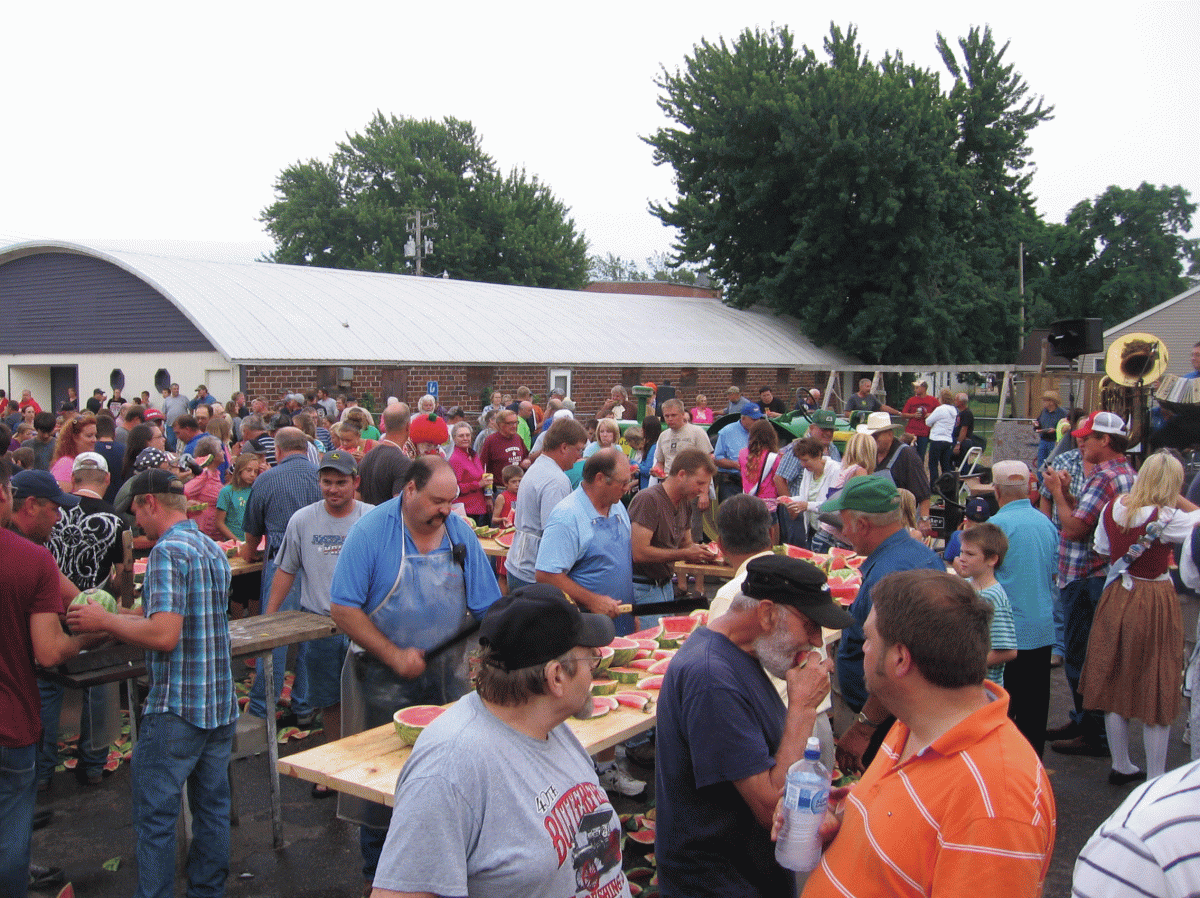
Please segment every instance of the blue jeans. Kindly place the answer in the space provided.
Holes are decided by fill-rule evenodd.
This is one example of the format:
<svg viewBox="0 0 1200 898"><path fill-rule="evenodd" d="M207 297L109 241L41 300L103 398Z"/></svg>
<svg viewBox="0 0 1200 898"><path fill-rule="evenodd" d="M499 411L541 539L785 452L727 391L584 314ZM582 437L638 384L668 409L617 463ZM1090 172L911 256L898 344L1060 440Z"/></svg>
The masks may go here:
<svg viewBox="0 0 1200 898"><path fill-rule="evenodd" d="M256 677L249 695L248 713L265 720L266 714L262 662L259 658L256 668ZM307 683L298 664L291 694L291 710L298 716L304 716L312 713L314 709L307 703ZM285 678L288 646L281 646L272 651L273 667L274 705L278 703ZM276 561L264 559L263 563L261 596L262 606L266 608L272 582L277 566ZM299 610L303 575L301 570L296 576L293 586L280 607L280 611Z"/></svg>
<svg viewBox="0 0 1200 898"><path fill-rule="evenodd" d="M37 678L41 701L41 717L43 728L43 736L37 752L37 782L49 783L59 762L59 756L57 743L64 691L62 686L45 679ZM101 775L108 756L107 746L91 749L92 689L83 690L79 740L77 748L78 764L77 769L88 775ZM102 690L96 690L98 701Z"/></svg>
<svg viewBox="0 0 1200 898"><path fill-rule="evenodd" d="M914 442L913 447L920 459L924 460L926 451L929 444L929 435L924 436L916 436Z"/></svg>
<svg viewBox="0 0 1200 898"><path fill-rule="evenodd" d="M644 629L657 625L663 616L661 614L641 615L636 612L638 604L669 602L674 600L674 591L670 581L661 586L634 581L633 587L634 594L633 598L634 612L638 619L640 627Z"/></svg>
<svg viewBox="0 0 1200 898"><path fill-rule="evenodd" d="M1072 691L1074 710L1069 717L1082 727L1085 739L1107 744L1107 737L1101 712L1094 710L1085 710L1079 684L1095 612L1104 587L1104 576L1097 576L1069 582L1061 590L1063 610L1066 614L1064 671Z"/></svg>
<svg viewBox="0 0 1200 898"><path fill-rule="evenodd" d="M153 713L144 716L131 762L133 815L137 841L138 884L136 898L170 898L174 893L176 829L185 784L193 822L193 836L186 863L188 896L223 896L229 868L230 844L230 787L228 774L235 723L207 730L196 727L171 713Z"/></svg>
<svg viewBox="0 0 1200 898"><path fill-rule="evenodd" d="M17 748L0 747L0 895L22 897L28 893L31 835L36 799L36 744Z"/></svg>

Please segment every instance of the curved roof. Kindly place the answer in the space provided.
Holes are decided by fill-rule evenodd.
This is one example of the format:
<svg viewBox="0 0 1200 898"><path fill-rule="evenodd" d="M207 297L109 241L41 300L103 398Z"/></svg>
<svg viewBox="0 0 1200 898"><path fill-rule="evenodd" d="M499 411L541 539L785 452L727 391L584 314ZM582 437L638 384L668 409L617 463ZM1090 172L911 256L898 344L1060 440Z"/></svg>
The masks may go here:
<svg viewBox="0 0 1200 898"><path fill-rule="evenodd" d="M39 241L0 249L0 264L37 253L72 253L103 260L132 274L168 298L232 363L405 364L491 364L606 365L630 363L686 367L771 367L835 369L857 366L856 359L837 350L817 348L801 333L797 320L761 310L736 310L713 298L612 294L499 285L434 278L265 263L226 263L121 251L101 251L77 244Z"/></svg>

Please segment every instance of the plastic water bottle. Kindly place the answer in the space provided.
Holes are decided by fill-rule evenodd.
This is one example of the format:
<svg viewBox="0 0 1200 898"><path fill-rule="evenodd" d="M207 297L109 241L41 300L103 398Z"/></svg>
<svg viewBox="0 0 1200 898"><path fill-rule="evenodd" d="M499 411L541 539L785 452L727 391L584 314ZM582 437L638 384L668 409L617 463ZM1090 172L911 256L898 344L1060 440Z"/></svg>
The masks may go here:
<svg viewBox="0 0 1200 898"><path fill-rule="evenodd" d="M819 827L825 816L831 785L831 773L820 761L820 743L818 737L810 737L807 742L804 758L795 762L788 770L784 800L784 820L777 838L775 853L777 862L786 869L799 872L813 871L820 862L822 847L819 835Z"/></svg>

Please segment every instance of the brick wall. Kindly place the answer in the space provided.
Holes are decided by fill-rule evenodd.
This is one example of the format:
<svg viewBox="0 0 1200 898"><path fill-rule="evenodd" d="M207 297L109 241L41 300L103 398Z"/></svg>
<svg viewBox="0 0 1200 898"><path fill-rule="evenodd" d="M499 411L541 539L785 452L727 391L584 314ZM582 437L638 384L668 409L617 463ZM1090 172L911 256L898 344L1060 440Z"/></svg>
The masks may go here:
<svg viewBox="0 0 1200 898"><path fill-rule="evenodd" d="M324 384L335 397L340 392L360 396L370 392L378 411L391 394L413 405L423 395L428 381L438 380L440 402L447 407L458 404L471 412L480 409L480 392L487 386L512 394L520 384L528 386L542 405L545 401L551 368L538 365L465 366L443 365L401 367L387 366L353 366L354 376L349 387L337 387L336 368L312 366L277 366L243 365L244 388L249 397L262 397L273 403L285 392L303 392ZM797 388L824 387L829 372L770 368L665 368L649 366L616 366L601 368L572 368L572 395L582 416L593 412L603 404L612 386L622 382L626 387L651 381L660 386L669 379L679 397L690 407L698 393L705 393L711 406L720 410L726 404L725 389L733 382L743 387L749 397L757 400L759 387L769 384L790 409Z"/></svg>

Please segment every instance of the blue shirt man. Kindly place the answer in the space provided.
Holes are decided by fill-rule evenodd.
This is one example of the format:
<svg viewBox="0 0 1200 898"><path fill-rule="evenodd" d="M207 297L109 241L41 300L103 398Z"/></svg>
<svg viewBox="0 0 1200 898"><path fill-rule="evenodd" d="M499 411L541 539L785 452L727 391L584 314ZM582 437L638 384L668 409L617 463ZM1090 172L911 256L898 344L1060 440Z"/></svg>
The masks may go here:
<svg viewBox="0 0 1200 898"><path fill-rule="evenodd" d="M1004 685L1010 696L1010 716L1040 756L1044 746L1050 691L1050 657L1055 641L1054 606L1057 590L1055 579L1057 568L1058 531L1054 524L1029 502L1030 472L1024 462L1004 461L993 465L993 480L1000 509L990 520L1006 534L1009 544L1004 563L996 569L996 577L1010 600L1016 634L1018 657L1005 665Z"/></svg>
<svg viewBox="0 0 1200 898"><path fill-rule="evenodd" d="M632 481L627 457L617 449L604 449L595 453L585 462L581 486L555 507L547 522L539 548L535 567L537 582L551 584L560 588L587 611L617 617L619 605L633 602L631 522L621 499Z"/></svg>
<svg viewBox="0 0 1200 898"><path fill-rule="evenodd" d="M761 409L754 403L747 403L738 421L724 426L718 434L712 455L721 475L718 488L718 495L721 501L733 494L742 492L742 487L739 458L740 451L748 446L749 429L754 422L762 417Z"/></svg>

